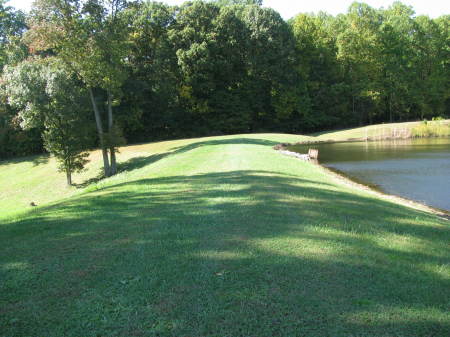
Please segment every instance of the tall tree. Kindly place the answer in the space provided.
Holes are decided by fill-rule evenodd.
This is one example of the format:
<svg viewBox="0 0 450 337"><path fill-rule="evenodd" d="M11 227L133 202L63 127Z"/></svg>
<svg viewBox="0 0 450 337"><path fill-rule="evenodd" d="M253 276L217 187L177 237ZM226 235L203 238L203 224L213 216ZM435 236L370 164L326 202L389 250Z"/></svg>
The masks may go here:
<svg viewBox="0 0 450 337"><path fill-rule="evenodd" d="M219 6L214 3L198 2L188 3L180 8L176 21L169 33L176 54L182 77L179 95L191 118L191 123L201 132L205 134L209 132L218 133L236 132L248 130L249 120L248 109L245 105L244 93L241 88L246 76L245 54L248 47L246 39L249 35L244 23L237 16L237 6Z"/></svg>
<svg viewBox="0 0 450 337"><path fill-rule="evenodd" d="M260 6L264 3L263 2L262 0L214 0L211 2L214 2L221 6L241 5L256 5Z"/></svg>
<svg viewBox="0 0 450 337"><path fill-rule="evenodd" d="M100 145L102 149L105 176L110 176L117 172L115 155L118 136L118 129L114 123L113 114L113 108L114 100L120 96L122 85L127 75L124 66L126 61L128 37L128 26L123 14L128 4L125 0L92 0L88 1L74 0L39 0L35 3L30 20L30 29L27 33L27 39L31 49L40 53L44 52L54 54L68 65L84 83L89 93L96 122ZM97 89L106 91L107 123L103 123L101 114L95 94Z"/></svg>
<svg viewBox="0 0 450 337"><path fill-rule="evenodd" d="M411 88L411 84L415 76L414 69L411 69L411 61L414 54L412 40L416 30L416 26L413 18L414 12L411 7L405 5L399 2L394 2L388 9L382 12L383 20L380 30L381 53L380 58L382 66L383 99L385 103L386 120L391 121L409 119L409 112L411 108L411 104L414 100Z"/></svg>
<svg viewBox="0 0 450 337"><path fill-rule="evenodd" d="M4 158L17 155L24 155L34 153L42 150L42 146L39 133L34 130L27 131L25 132L18 127L15 116L17 112L14 108L8 106L6 97L2 97L0 101L0 158ZM6 5L4 0L0 0L0 73L6 64L17 63L24 59L27 55L26 48L20 43L20 39L26 28L24 12L14 10L12 7Z"/></svg>
<svg viewBox="0 0 450 337"><path fill-rule="evenodd" d="M349 104L347 103L348 87L342 74L337 56L335 18L323 13L317 15L301 14L289 22L295 38L297 69L299 76L299 86L303 89L301 95L303 108L299 117L302 122L302 131L313 131L323 128L341 125L349 122L348 114Z"/></svg>
<svg viewBox="0 0 450 337"><path fill-rule="evenodd" d="M144 2L128 11L129 20L131 28L128 62L130 76L125 83L124 89L127 93L117 110L120 114L117 118L123 117L121 124L131 141L140 142L150 139L165 139L183 136L187 125L183 120L183 114L180 108L178 93L181 79L176 53L169 38L169 32L175 21L175 15L176 9L165 4L156 2Z"/></svg>
<svg viewBox="0 0 450 337"><path fill-rule="evenodd" d="M415 19L415 27L414 34L412 38L412 52L409 56L411 64L410 69L415 75L409 78L409 84L412 85L412 92L413 104L411 113L423 119L430 119L435 116L444 116L450 112L447 105L450 97L449 83L448 79L450 75L449 59L450 57L449 25L450 16L444 17L433 20L426 16L420 16Z"/></svg>
<svg viewBox="0 0 450 337"><path fill-rule="evenodd" d="M0 0L0 71L7 62L8 55L8 48L9 42L13 41L21 37L26 28L25 19L25 14L20 11L15 11L11 6L5 6L6 0Z"/></svg>
<svg viewBox="0 0 450 337"><path fill-rule="evenodd" d="M353 118L361 125L374 120L374 115L380 95L380 90L378 86L378 77L380 73L378 66L380 48L378 38L378 32L381 19L379 12L366 4L362 3L353 3L350 7L347 15L339 20L340 31L337 36L336 44L338 49L338 57L345 72L349 79L349 83L351 95L351 109Z"/></svg>
<svg viewBox="0 0 450 337"><path fill-rule="evenodd" d="M284 122L288 121L290 116L299 109L295 83L297 79L293 70L295 66L295 45L294 38L289 26L274 9L253 6L246 6L239 16L249 31L248 44L245 56L247 72L246 87L248 91L248 100L252 116L252 131L263 130L278 130Z"/></svg>

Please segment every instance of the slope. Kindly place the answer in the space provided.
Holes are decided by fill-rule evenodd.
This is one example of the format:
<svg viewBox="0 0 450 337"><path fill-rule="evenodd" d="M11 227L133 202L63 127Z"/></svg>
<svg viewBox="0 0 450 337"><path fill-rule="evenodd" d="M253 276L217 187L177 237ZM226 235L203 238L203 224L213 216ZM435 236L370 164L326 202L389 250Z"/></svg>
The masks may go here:
<svg viewBox="0 0 450 337"><path fill-rule="evenodd" d="M447 290L450 286L449 249L450 229L447 222L433 215L403 206L345 185L316 166L280 155L271 148L276 142L297 140L299 136L279 135L243 135L151 144L133 147L134 154L122 163L122 173L117 177L92 183L69 198L44 205L32 211L5 216L0 223L0 335L15 336L328 336L447 336L450 332ZM127 155L128 148L122 151L122 157Z"/></svg>

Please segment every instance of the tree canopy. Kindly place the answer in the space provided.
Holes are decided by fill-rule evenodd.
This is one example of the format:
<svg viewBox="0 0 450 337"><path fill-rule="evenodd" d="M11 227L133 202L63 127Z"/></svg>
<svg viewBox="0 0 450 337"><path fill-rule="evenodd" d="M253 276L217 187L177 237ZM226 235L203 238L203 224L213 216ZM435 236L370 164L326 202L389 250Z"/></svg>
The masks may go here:
<svg viewBox="0 0 450 337"><path fill-rule="evenodd" d="M79 122L97 126L97 137L92 137L86 148L99 146L104 151L105 175L115 174L115 150L123 141L136 142L188 137L250 132L282 132L297 133L378 123L424 119L450 115L450 35L448 14L436 19L415 15L414 9L397 1L385 9L377 9L363 3L354 2L345 14L332 16L325 13L311 14L302 13L287 22L274 10L264 7L261 1L247 0L188 1L179 6L170 6L159 2L114 0L38 0L30 14L26 15L0 3L0 60L4 66L3 87L16 67L50 58L58 60L72 75L67 78L68 86L75 81L80 95L74 97L73 105L89 103L93 113ZM26 129L19 128L28 121L22 108L13 104L12 93L4 90L0 105L0 154L1 158L38 152L45 148L45 125L38 123ZM23 91L22 98L30 105L37 99L28 91Z"/></svg>

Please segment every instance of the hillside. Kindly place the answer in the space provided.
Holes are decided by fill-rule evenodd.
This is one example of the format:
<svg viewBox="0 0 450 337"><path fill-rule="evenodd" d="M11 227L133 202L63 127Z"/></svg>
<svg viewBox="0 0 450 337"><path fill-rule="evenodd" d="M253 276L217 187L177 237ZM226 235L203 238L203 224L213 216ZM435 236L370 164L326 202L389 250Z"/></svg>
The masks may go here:
<svg viewBox="0 0 450 337"><path fill-rule="evenodd" d="M237 138L246 139L256 138L263 141L262 145L271 146L283 142L320 141L342 141L379 134L384 130L388 130L396 128L412 128L420 122L412 122L410 123L402 123L375 125L345 130L325 132L311 135L267 134L212 137L160 142L122 147L118 156L118 160L121 165L122 173L115 177L103 180L97 184L102 173L100 151L93 151L89 158L91 162L87 165L87 169L83 173L74 175L74 182L77 188L67 188L64 174L57 172L56 163L54 159L44 156L34 156L5 161L0 161L0 208L0 218L30 210L30 203L33 202L39 206L91 190L101 186L122 182L139 177L141 173L140 168L146 167L145 174L151 172L157 174L160 166L167 161L164 160L156 166L151 164L166 158L177 159L173 154L178 154L180 149L193 144L211 141L224 141Z"/></svg>
<svg viewBox="0 0 450 337"><path fill-rule="evenodd" d="M344 184L317 166L278 154L271 146L281 142L354 138L366 131L362 129L311 136L265 134L202 138L123 147L119 156L122 172L116 177L96 182L100 164L97 152L92 153L88 171L74 178L79 188L65 188L63 175L55 173L53 161L38 157L0 163L0 246L0 336L261 336L381 336L448 336L450 331L447 291L450 285L449 250L450 230L448 222L431 214L410 208ZM32 208L28 205L32 200L40 206Z"/></svg>

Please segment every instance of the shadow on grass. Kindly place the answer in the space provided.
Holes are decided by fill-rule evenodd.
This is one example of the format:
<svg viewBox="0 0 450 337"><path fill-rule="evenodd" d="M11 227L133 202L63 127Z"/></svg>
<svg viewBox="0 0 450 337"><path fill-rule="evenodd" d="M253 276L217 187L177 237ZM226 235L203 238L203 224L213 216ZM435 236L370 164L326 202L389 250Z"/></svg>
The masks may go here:
<svg viewBox="0 0 450 337"><path fill-rule="evenodd" d="M119 162L117 165L118 173L123 172L130 172L142 168L155 162L171 154L169 153L162 153L164 154L159 154L147 156L134 157L124 162ZM77 188L81 188L79 189L85 188L88 186L99 182L105 178L104 172L102 167L95 177L90 178L79 184L72 184Z"/></svg>
<svg viewBox="0 0 450 337"><path fill-rule="evenodd" d="M146 156L135 157L121 163L118 163L118 172L130 172L152 164L167 157L178 154L183 153L205 146L212 146L228 144L243 144L256 145L273 146L277 144L276 142L266 140L249 138L233 138L235 139L215 140L199 142L173 148L168 152ZM78 188L83 188L93 183L97 183L105 177L101 171L97 176L77 185Z"/></svg>
<svg viewBox="0 0 450 337"><path fill-rule="evenodd" d="M332 133L340 132L344 132L353 130L356 128L360 128L358 127L351 127L353 128L337 129L331 129L323 131L316 132L308 134L306 134L306 136L313 137L320 137L320 136ZM360 126L363 127L365 126Z"/></svg>
<svg viewBox="0 0 450 337"><path fill-rule="evenodd" d="M145 166L150 165L172 154L168 151L167 153L157 154L148 156L144 156L132 158L127 161L118 164L118 171L121 172L128 172L145 167Z"/></svg>
<svg viewBox="0 0 450 337"><path fill-rule="evenodd" d="M2 282L0 323L7 335L106 335L177 336L446 336L450 333L447 295L450 283L444 272L449 260L449 224L427 214L384 201L340 191L329 185L272 172L260 171L235 171L233 172L146 179L118 185L44 209L30 217L0 225L1 246L4 251L0 260Z"/></svg>
<svg viewBox="0 0 450 337"><path fill-rule="evenodd" d="M0 166L4 165L13 164L18 164L26 162L30 162L34 165L32 166L37 166L45 164L47 164L50 158L50 155L46 154L42 154L40 155L36 155L17 158L12 159L0 160Z"/></svg>
<svg viewBox="0 0 450 337"><path fill-rule="evenodd" d="M90 185L93 184L97 183L104 179L105 177L103 169L99 169L97 175L86 180L81 183L72 183L72 186L78 189L81 189L85 188Z"/></svg>
<svg viewBox="0 0 450 337"><path fill-rule="evenodd" d="M251 138L231 138L233 139L213 140L193 143L185 146L176 147L171 150L173 150L172 154L177 154L187 152L203 146L211 146L231 144L236 145L236 144L247 145L254 145L273 146L279 144L273 141L261 139Z"/></svg>

